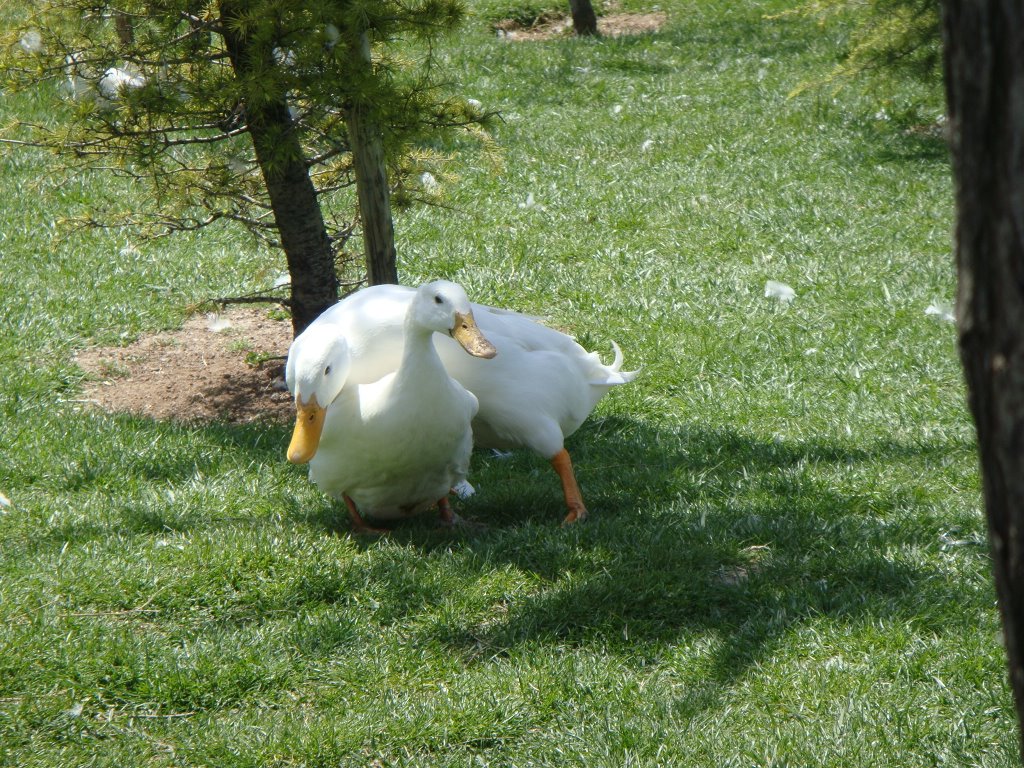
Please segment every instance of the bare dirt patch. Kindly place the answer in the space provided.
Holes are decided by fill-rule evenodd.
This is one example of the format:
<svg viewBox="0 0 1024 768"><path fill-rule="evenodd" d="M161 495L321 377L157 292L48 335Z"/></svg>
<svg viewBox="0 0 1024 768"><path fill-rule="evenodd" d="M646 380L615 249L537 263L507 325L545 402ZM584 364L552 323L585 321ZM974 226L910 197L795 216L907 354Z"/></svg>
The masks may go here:
<svg viewBox="0 0 1024 768"><path fill-rule="evenodd" d="M514 41L541 41L572 34L572 19L567 16L545 16L533 24L528 26L511 19L498 22L494 27L497 33L503 38ZM610 37L645 34L657 31L663 27L668 20L667 13L660 11L644 13L613 13L598 17L598 30L600 35Z"/></svg>
<svg viewBox="0 0 1024 768"><path fill-rule="evenodd" d="M292 337L290 322L270 319L264 309L238 308L217 316L215 323L206 314L191 317L180 330L145 336L125 347L93 347L80 351L75 361L87 374L82 396L85 402L109 412L129 412L157 419L190 422L246 423L258 420L287 421L294 417L292 401L283 383L283 362Z"/></svg>

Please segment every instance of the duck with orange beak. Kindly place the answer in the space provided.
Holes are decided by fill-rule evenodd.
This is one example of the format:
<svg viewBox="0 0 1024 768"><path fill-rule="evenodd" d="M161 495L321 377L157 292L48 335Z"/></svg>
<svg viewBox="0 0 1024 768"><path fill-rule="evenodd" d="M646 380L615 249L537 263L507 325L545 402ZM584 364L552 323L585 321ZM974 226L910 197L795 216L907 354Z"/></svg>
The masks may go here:
<svg viewBox="0 0 1024 768"><path fill-rule="evenodd" d="M448 501L449 490L467 478L473 442L471 423L479 408L477 398L449 376L432 343L434 332L452 337L469 354L479 358L493 358L497 351L477 327L469 300L461 287L448 281L437 281L420 286L407 310L404 325L404 347L398 368L369 384L349 382L352 362L348 341L328 326L314 324L295 339L289 353L285 376L296 403L297 417L287 456L292 463L310 465L310 478L327 494L345 501L356 532L378 531L365 521L402 519L437 505L443 522L453 523L455 518Z"/></svg>

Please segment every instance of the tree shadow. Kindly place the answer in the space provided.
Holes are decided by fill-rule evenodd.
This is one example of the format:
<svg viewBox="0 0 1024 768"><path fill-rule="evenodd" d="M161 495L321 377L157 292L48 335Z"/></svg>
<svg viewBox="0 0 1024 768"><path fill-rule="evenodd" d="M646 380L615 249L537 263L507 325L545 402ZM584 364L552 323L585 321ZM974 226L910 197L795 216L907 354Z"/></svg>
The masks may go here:
<svg viewBox="0 0 1024 768"><path fill-rule="evenodd" d="M878 164L918 164L950 163L950 153L944 125L937 122L928 123L923 117L903 116L884 121L864 117L853 121L851 129L863 139Z"/></svg>
<svg viewBox="0 0 1024 768"><path fill-rule="evenodd" d="M782 638L816 617L851 623L891 620L911 622L923 632L969 631L977 611L965 610L962 627L951 621L944 607L954 603L983 610L992 596L949 579L943 570L908 554L913 549L941 547L938 531L912 514L915 490L890 483L885 493L874 487L848 493L830 486L829 474L892 465L931 465L974 450L966 441L880 442L864 450L832 441L764 442L732 430L707 430L691 425L673 431L621 417L593 421L570 443L593 518L585 524L559 530L562 509L557 481L543 461L524 454L507 461L485 460L474 477L481 490L463 510L487 527L472 533L440 533L429 523L417 522L397 527L391 536L404 547L415 547L426 556L452 559L467 589L499 568L510 568L540 582L536 590L497 601L486 618L449 615L430 621L423 632L463 655L467 661L510 654L536 644L562 648L595 644L642 656L693 636L714 636L717 648L707 676L726 683L772 654ZM445 597L412 587L392 593L385 615L398 622ZM394 578L394 563L381 563L360 576L366 581Z"/></svg>
<svg viewBox="0 0 1024 768"><path fill-rule="evenodd" d="M78 515L58 516L32 539L31 546L59 549L71 540L80 543L108 538L113 528L120 534L182 533L210 526L209 510L177 504L172 500L179 488L198 485L224 471L224 455L235 455L246 464L254 462L271 468L282 461L289 428L284 424L257 422L242 425L177 422L130 414L97 414L78 428L90 430L91 440L77 440L74 433L67 435L59 473L54 473L46 480L48 488L66 499L94 499L98 493L110 499L105 519Z"/></svg>
<svg viewBox="0 0 1024 768"><path fill-rule="evenodd" d="M583 525L559 528L563 510L559 482L545 460L522 451L505 460L484 452L475 456L473 481L478 494L460 505L461 513L480 525L453 531L440 529L429 514L395 526L388 547L321 578L297 579L283 602L294 608L336 602L382 583L375 622L400 624L424 642L441 642L470 663L538 645L562 649L598 645L634 657L656 656L670 646L694 637L714 638L715 649L707 678L727 683L772 654L784 637L818 616L842 622L905 621L930 632L969 631L992 597L976 585L955 582L930 558L911 557L909 550L941 547L937 524L922 523L913 485L893 481L866 487L834 478L904 465L926 469L974 451L968 441L952 439L904 443L882 440L865 449L830 440L766 441L731 429L658 425L626 417L593 418L568 442L592 517ZM285 464L286 424L180 426L135 417L115 417L122 440L160 448L137 451L113 470L96 461L73 482L102 484L110 472L128 472L159 485L185 484L221 470L219 455L233 453L233 466L264 465L290 487L305 470ZM345 508L324 498L310 506L285 489L269 503L281 504L275 520L210 518L201 512L179 519L174 511L121 512L124 529L142 534L225 525L304 525L329 535L350 535ZM496 597L484 616L440 610L454 582L474 590L502 569L523 576L531 588ZM94 529L54 531L52 545L109 535L111 522ZM957 626L943 606L964 604L963 625ZM352 537L361 552L380 546L373 538Z"/></svg>

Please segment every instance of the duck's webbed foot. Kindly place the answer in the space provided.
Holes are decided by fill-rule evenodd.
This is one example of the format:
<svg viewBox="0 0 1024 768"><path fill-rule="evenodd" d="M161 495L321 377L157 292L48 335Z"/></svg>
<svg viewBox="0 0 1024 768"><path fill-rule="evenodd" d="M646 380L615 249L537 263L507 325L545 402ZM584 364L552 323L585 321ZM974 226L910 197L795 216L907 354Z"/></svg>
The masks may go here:
<svg viewBox="0 0 1024 768"><path fill-rule="evenodd" d="M349 512L352 528L352 532L358 535L376 535L378 536L387 535L391 532L386 529L379 528L369 525L361 515L352 499L348 495L344 495L343 497Z"/></svg>
<svg viewBox="0 0 1024 768"><path fill-rule="evenodd" d="M587 518L588 513L583 501L580 490L576 481L570 457L567 451L564 447L551 459L551 463L562 483L565 502L568 512L562 522L563 526L573 524Z"/></svg>
<svg viewBox="0 0 1024 768"><path fill-rule="evenodd" d="M437 501L437 505L439 512L439 519L442 525L449 527L453 527L462 521L451 507L448 497L446 496Z"/></svg>

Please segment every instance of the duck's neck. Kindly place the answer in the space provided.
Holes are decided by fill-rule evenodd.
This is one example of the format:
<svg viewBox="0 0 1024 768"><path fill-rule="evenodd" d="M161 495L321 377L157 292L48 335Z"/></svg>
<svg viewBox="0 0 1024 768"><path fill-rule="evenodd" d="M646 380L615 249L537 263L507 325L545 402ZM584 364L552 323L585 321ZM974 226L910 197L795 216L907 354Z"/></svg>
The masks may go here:
<svg viewBox="0 0 1024 768"><path fill-rule="evenodd" d="M433 331L425 328L407 319L405 323L403 353L397 376L399 380L413 379L415 383L422 383L425 377L435 373L446 377L446 372L433 344Z"/></svg>

